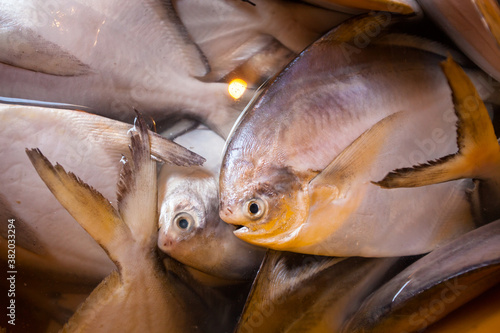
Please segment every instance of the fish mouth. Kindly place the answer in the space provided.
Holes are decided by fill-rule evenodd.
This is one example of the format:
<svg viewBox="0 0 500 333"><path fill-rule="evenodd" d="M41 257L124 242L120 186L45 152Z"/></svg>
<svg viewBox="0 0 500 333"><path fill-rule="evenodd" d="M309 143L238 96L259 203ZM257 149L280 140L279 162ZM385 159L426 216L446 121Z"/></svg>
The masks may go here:
<svg viewBox="0 0 500 333"><path fill-rule="evenodd" d="M234 225L235 230L232 232L237 236L246 233L249 231L248 227L241 225Z"/></svg>

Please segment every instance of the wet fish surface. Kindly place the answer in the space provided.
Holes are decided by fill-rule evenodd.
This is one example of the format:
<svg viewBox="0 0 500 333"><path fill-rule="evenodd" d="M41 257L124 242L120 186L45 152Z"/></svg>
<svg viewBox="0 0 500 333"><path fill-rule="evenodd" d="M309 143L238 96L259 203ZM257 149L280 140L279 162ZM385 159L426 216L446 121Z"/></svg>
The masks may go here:
<svg viewBox="0 0 500 333"><path fill-rule="evenodd" d="M470 179L417 188L383 189L374 184L392 170L428 162L456 152L456 117L447 79L439 67L446 54L443 49L420 39L388 35L377 38L363 48L356 47L355 41L371 25L379 25L380 29L389 24L386 15L359 17L341 25L309 47L279 75L256 102L241 118L228 142L221 170L220 187L221 203L220 212L222 220L240 227L235 233L240 238L256 245L295 252L339 256L398 256L424 253L474 228L475 222L466 192L474 186ZM270 123L277 124L274 131L267 130ZM476 72L468 72L477 80Z"/></svg>
<svg viewBox="0 0 500 333"><path fill-rule="evenodd" d="M182 167L164 163L159 174L159 194L158 198L159 220L158 248L175 259L190 267L221 280L219 283L231 283L248 280L253 278L264 256L265 250L247 243L237 238L233 233L234 227L223 222L219 217L218 178L223 148L225 141L214 132L203 126L176 138L176 142L204 156L207 161L201 166Z"/></svg>
<svg viewBox="0 0 500 333"><path fill-rule="evenodd" d="M34 170L24 152L26 148L38 147L43 150L47 157L60 163L66 168L78 174L84 181L98 190L116 205L116 184L119 178L122 155L129 156L129 131L133 125L87 113L71 110L0 104L0 153L3 157L0 166L1 173L0 200L2 220L0 224L2 237L7 238L7 222L9 218L16 218L18 233L17 243L18 251L17 262L38 271L51 275L54 280L97 283L113 269L114 265L100 247L84 231L53 197ZM152 153L158 159L181 165L202 164L203 158L176 144L150 132Z"/></svg>
<svg viewBox="0 0 500 333"><path fill-rule="evenodd" d="M164 268L156 252L157 189L156 162L150 158L150 143L146 125L143 120L139 119L138 130L131 135L131 159L124 164L118 184L118 209L114 208L102 195L80 180L74 174L68 173L59 165L54 166L36 149L26 151L36 170L54 195L78 222L106 251L112 260L117 263L118 271L114 271L97 287L63 328L61 332L129 332L140 330L151 332L175 331L180 332L202 332L203 320L209 309L205 308L204 304L190 288Z"/></svg>

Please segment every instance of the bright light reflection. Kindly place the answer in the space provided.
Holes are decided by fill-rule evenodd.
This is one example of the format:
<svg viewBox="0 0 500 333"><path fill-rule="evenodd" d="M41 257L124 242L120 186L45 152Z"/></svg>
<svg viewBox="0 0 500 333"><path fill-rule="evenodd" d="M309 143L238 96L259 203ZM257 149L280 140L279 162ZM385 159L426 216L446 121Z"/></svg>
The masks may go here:
<svg viewBox="0 0 500 333"><path fill-rule="evenodd" d="M234 79L229 83L228 90L229 94L235 99L239 99L244 93L247 87L247 83L244 80L240 79Z"/></svg>

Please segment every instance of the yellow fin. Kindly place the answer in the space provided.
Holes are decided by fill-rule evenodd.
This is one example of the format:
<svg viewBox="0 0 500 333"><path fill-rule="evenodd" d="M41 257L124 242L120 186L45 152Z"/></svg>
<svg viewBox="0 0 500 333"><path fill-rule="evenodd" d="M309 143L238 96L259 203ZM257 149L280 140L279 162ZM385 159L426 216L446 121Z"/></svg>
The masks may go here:
<svg viewBox="0 0 500 333"><path fill-rule="evenodd" d="M473 0L474 3L478 9L487 25L491 33L495 39L500 48L500 6L496 0Z"/></svg>
<svg viewBox="0 0 500 333"><path fill-rule="evenodd" d="M120 246L129 236L130 231L122 220L120 216L107 200L98 192L71 173L67 173L61 165L57 164L53 166L38 149L27 149L26 152L37 172L41 178L56 198L62 205L78 222L108 253L111 259L116 262L117 258L113 255L116 246Z"/></svg>
<svg viewBox="0 0 500 333"><path fill-rule="evenodd" d="M441 66L452 90L452 96L456 114L458 118L457 125L457 143L459 150L456 154L448 155L436 161L431 161L427 164L415 166L411 168L398 169L391 172L380 181L373 183L385 188L414 187L429 185L464 178L488 179L500 177L500 150L488 112L467 74L449 57Z"/></svg>
<svg viewBox="0 0 500 333"><path fill-rule="evenodd" d="M378 122L362 134L336 157L324 170L311 180L309 187L309 191L311 198L311 203L345 197L346 196L350 186L356 178L366 174L371 167L387 138L389 132L393 130L397 121L407 113L401 111L386 117Z"/></svg>
<svg viewBox="0 0 500 333"><path fill-rule="evenodd" d="M355 8L360 10L373 11L384 11L401 14L415 14L415 9L411 6L409 1L387 0L324 0L325 2L329 2L336 6L343 6L351 8Z"/></svg>

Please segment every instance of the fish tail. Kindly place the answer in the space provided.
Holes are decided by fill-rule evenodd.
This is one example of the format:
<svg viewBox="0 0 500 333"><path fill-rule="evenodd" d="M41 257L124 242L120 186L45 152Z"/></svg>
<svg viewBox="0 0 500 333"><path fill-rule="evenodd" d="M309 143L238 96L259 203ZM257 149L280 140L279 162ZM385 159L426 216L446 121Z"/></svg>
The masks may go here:
<svg viewBox="0 0 500 333"><path fill-rule="evenodd" d="M445 74L452 91L452 97L457 118L457 144L459 149L457 153L449 155L435 161L430 161L425 164L414 166L410 168L397 169L391 172L380 181L374 183L384 188L415 187L428 185L465 178L471 178L498 183L500 178L500 149L489 114L483 102L479 96L472 82L463 70L450 57L440 65Z"/></svg>
<svg viewBox="0 0 500 333"><path fill-rule="evenodd" d="M130 237L130 231L110 202L97 191L93 188L85 183L71 172L67 173L61 165L57 164L55 166L43 155L39 149L25 149L30 160L40 177L61 204L75 219L100 245L109 255L112 260L117 262L118 258L113 255L116 251L116 247L120 245Z"/></svg>

